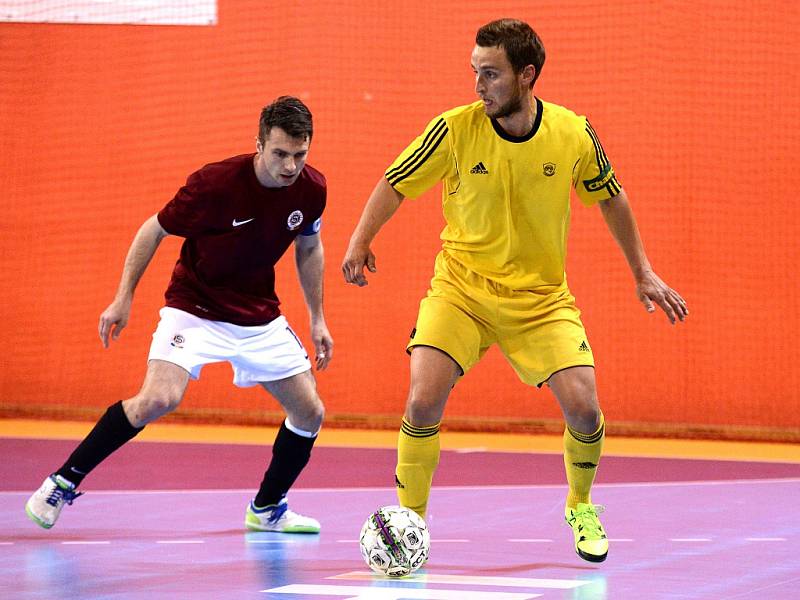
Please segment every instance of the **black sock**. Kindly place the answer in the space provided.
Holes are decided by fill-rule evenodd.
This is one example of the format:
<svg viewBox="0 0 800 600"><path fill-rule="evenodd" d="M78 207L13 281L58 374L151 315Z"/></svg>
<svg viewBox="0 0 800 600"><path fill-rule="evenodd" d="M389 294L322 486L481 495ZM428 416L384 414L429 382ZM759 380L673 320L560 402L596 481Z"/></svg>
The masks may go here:
<svg viewBox="0 0 800 600"><path fill-rule="evenodd" d="M259 508L276 504L283 498L308 462L316 437L310 438L304 437L289 430L283 422L276 437L273 447L273 456L254 501L255 505Z"/></svg>
<svg viewBox="0 0 800 600"><path fill-rule="evenodd" d="M137 435L145 427L135 428L130 424L120 401L110 406L92 430L73 452L56 474L78 486L87 474L117 449Z"/></svg>

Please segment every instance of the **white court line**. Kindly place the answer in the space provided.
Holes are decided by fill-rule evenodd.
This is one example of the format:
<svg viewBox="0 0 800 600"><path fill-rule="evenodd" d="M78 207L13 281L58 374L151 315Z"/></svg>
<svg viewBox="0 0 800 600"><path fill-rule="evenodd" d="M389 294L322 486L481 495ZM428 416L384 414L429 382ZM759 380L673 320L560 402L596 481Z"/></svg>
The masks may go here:
<svg viewBox="0 0 800 600"><path fill-rule="evenodd" d="M800 478L790 478L723 480L708 480L665 482L605 483L594 484L591 489L643 487L682 487L728 485L756 485L790 483L795 484L800 483ZM167 494L240 494L252 496L254 489L176 489L154 490L87 490L93 495L113 495L136 494L148 495ZM462 491L497 490L527 490L550 489L566 489L566 483L562 484L461 486L434 486L433 490ZM290 494L315 493L378 492L388 492L395 493L395 487L326 487L322 488L293 488ZM23 491L14 490L10 491L0 491L0 496L7 495L21 495L30 496L30 490Z"/></svg>
<svg viewBox="0 0 800 600"><path fill-rule="evenodd" d="M649 487L674 487L716 485L748 485L757 484L800 483L800 476L791 478L738 479L724 480L701 480L657 482L601 483L593 484L592 489L612 488ZM453 486L434 486L432 491L444 490L451 491L512 490L566 489L566 482L564 484L516 485ZM306 493L322 492L326 493L343 492L396 492L396 487L350 487L344 488L326 487L324 488L300 488L291 490L292 494L305 492ZM251 494L253 490L242 490ZM185 493L184 489L177 492ZM200 494L205 490L199 490Z"/></svg>
<svg viewBox="0 0 800 600"><path fill-rule="evenodd" d="M81 540L77 541L62 541L61 544L64 545L108 545L112 542L108 541L98 541Z"/></svg>
<svg viewBox="0 0 800 600"><path fill-rule="evenodd" d="M418 589L396 586L371 587L331 585L310 585L294 584L276 588L261 590L262 593L281 594L296 594L334 596L347 596L349 600L496 600L527 600L540 597L541 594L533 593L474 591L438 589Z"/></svg>
<svg viewBox="0 0 800 600"><path fill-rule="evenodd" d="M456 585L507 587L514 587L560 589L574 589L586 585L591 582L584 580L536 578L485 576L450 575L426 573L424 574L413 574L402 579L403 582L414 583L426 583ZM376 575L368 571L355 571L329 577L326 579L360 581L376 581Z"/></svg>
<svg viewBox="0 0 800 600"><path fill-rule="evenodd" d="M246 544L278 544L282 546L294 544L298 542L287 540L247 539ZM512 543L553 543L554 539L538 538L512 538L505 541ZM73 540L71 541L63 541L59 543L66 545L104 545L111 544L111 541ZM752 542L786 542L788 538L778 537L745 537L743 541ZM678 543L699 543L712 542L712 538L668 538L667 541ZM155 544L204 544L207 540L156 540ZM441 539L433 538L431 543L473 543L471 539ZM609 543L631 543L637 541L632 538L608 538ZM351 544L357 544L360 540L352 539L337 539L334 543ZM6 541L0 541L0 546L7 546L14 545L18 542Z"/></svg>

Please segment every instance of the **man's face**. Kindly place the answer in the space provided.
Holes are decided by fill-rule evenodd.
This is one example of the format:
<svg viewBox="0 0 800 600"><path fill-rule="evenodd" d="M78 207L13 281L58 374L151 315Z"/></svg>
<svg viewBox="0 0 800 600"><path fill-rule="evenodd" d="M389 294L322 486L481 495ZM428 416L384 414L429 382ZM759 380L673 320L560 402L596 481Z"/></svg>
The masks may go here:
<svg viewBox="0 0 800 600"><path fill-rule="evenodd" d="M483 101L486 114L491 118L498 119L510 116L520 110L529 85L523 77L523 73L515 74L504 49L500 47L489 47L475 46L471 58L471 65L476 77L475 91Z"/></svg>
<svg viewBox="0 0 800 600"><path fill-rule="evenodd" d="M273 127L262 144L257 142L256 171L260 180L266 187L285 187L294 183L305 165L310 143L308 138L296 138L289 135L282 129L278 127Z"/></svg>

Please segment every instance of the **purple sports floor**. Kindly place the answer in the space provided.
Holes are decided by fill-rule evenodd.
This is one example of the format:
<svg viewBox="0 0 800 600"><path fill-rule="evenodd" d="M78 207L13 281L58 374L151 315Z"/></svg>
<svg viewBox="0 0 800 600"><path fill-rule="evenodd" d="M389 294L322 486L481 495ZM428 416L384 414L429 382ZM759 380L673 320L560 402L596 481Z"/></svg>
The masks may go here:
<svg viewBox="0 0 800 600"><path fill-rule="evenodd" d="M65 509L58 524L48 532L31 523L24 514L25 499L76 445L71 441L0 439L0 598L46 599L243 598L282 600L364 600L685 599L800 599L800 558L795 547L800 537L800 464L790 463L603 457L593 500L608 507L602 518L610 539L609 560L599 565L583 562L573 553L571 532L563 522L564 474L560 455L444 451L434 486L427 520L433 536L431 558L424 569L408 579L393 580L372 576L360 557L356 538L366 516L378 506L396 503L393 486L393 450L318 447L289 497L291 508L323 522L320 536L248 533L243 529L244 509L261 477L271 448L264 446L142 442L127 445L97 469L81 488L87 493Z"/></svg>

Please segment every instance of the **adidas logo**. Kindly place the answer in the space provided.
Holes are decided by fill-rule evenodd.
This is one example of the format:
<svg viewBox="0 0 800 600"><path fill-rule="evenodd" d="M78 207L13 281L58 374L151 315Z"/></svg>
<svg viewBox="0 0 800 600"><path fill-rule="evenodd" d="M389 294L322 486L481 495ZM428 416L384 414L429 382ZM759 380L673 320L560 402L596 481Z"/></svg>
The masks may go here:
<svg viewBox="0 0 800 600"><path fill-rule="evenodd" d="M482 162L478 162L470 171L471 174L486 174L490 173L488 171Z"/></svg>
<svg viewBox="0 0 800 600"><path fill-rule="evenodd" d="M405 489L405 487L400 481L396 474L395 475L395 481L396 487L401 489Z"/></svg>
<svg viewBox="0 0 800 600"><path fill-rule="evenodd" d="M586 469L588 470L597 468L597 464L590 462L573 462L575 463L571 463L576 467L582 469Z"/></svg>
<svg viewBox="0 0 800 600"><path fill-rule="evenodd" d="M590 349L587 344L586 341L583 341L578 348L579 353L580 352L590 352Z"/></svg>

